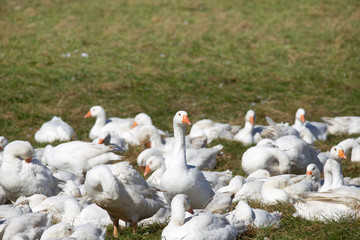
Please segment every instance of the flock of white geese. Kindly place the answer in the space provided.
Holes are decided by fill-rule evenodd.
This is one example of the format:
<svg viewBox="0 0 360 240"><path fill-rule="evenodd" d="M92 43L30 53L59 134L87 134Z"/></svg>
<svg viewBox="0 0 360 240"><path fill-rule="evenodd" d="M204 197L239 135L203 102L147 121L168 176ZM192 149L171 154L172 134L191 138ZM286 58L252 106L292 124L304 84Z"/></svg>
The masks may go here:
<svg viewBox="0 0 360 240"><path fill-rule="evenodd" d="M187 125L191 125L187 112L178 110L173 119L173 136L155 127L147 114L141 113L132 118L107 118L102 106L93 106L84 118L93 117L97 119L89 134L93 142L77 141L73 128L56 115L51 121L44 123L34 136L36 142L45 143L64 141L56 146L48 145L44 148L33 148L29 142L18 140L10 142L4 137L0 136L0 239L105 239L107 225L114 224L114 236L119 236L119 226L132 226L135 232L137 224L168 223L162 232L162 239L233 239L251 227L265 227L278 224L281 218L281 212L268 212L262 209L251 208L246 201L253 199L269 204L289 201L296 209L295 216L313 220L336 220L340 218L359 216L360 190L357 186L360 182L358 178L343 178L340 161L350 155L352 162L360 161L360 139L349 138L332 147L329 152L321 152L313 146L313 142L327 140L327 134L360 134L360 117L324 117L322 122L310 122L306 120L305 110L301 108L297 110L294 124L276 123L267 116L268 126L255 125L256 116L252 109L247 112L243 128L213 121L207 118L192 124L189 135L185 134ZM216 157L222 153L222 144L207 149L207 144L219 138L237 141L249 147L242 156L241 166L247 176L234 175L230 170L216 173ZM144 177L121 155L129 146L144 144L149 147L138 156L137 161ZM234 210L228 210L236 203Z"/></svg>

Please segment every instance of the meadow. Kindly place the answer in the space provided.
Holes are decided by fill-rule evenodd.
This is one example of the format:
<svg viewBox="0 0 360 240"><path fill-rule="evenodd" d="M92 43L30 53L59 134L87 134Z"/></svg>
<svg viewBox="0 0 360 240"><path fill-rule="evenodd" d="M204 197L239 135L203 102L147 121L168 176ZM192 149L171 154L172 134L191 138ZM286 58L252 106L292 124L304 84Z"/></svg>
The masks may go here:
<svg viewBox="0 0 360 240"><path fill-rule="evenodd" d="M35 142L33 136L43 123L51 119L53 115L59 116L73 127L79 140L89 140L88 133L95 120L82 118L92 105L103 105L108 116L132 117L141 112L149 113L155 126L172 133L172 117L177 110L186 110L192 123L205 118L242 126L247 109L255 109L257 116L257 123L266 125L265 116L269 116L275 121L293 123L296 109L301 106L306 109L309 120L319 121L322 116L360 116L360 23L360 2L355 0L286 1L282 0L237 1L233 0L209 1L140 0L136 1L118 0L93 1L49 0L30 1L20 0L2 0L0 6L0 135L6 136L10 141L18 139L30 141L34 147L44 146ZM256 202L251 202L251 206L262 207L268 210L282 210L283 220L278 228L250 229L238 238L253 239L359 239L360 220L344 219L338 222L315 222L292 217L294 210L291 205L264 206ZM241 157L246 148L239 143L219 139L210 145L224 144L223 155L219 156L217 170L231 169L234 174L244 175L241 166ZM131 229L124 229L119 239L159 239L163 225L153 225L140 228L134 233ZM343 166L344 176L360 177L360 165L344 161ZM314 144L321 150L328 150L335 144L350 136L329 136L328 141ZM125 159L133 163L144 147L132 147L125 155ZM109 233L107 239L113 239Z"/></svg>

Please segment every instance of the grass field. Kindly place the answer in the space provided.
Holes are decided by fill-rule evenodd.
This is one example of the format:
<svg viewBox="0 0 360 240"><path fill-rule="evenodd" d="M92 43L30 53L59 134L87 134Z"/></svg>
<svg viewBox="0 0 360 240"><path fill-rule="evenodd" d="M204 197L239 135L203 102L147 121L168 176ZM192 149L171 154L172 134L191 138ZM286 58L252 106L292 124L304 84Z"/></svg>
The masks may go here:
<svg viewBox="0 0 360 240"><path fill-rule="evenodd" d="M149 0L127 1L42 0L36 1L14 0L2 0L0 6L0 134L11 140L20 139L29 141L37 148L33 136L43 122L50 120L55 115L60 116L74 128L80 140L89 140L88 133L94 121L82 118L92 105L102 105L110 116L131 117L140 112L148 113L157 127L172 132L172 117L175 112L182 109L187 111L192 122L205 118L237 125L243 124L246 111L252 107L256 112L258 123L265 124L264 116L270 116L276 121L285 121L293 123L297 107L305 107L309 120L318 120L323 116L348 115L360 115L359 101L360 97L360 2L355 0L303 1L292 2L283 0L237 1L233 0L215 1L197 1ZM292 218L293 207L280 205L275 207L263 206L268 210L281 209L285 213L279 229L252 230L240 236L246 239L280 238L287 239L359 239L360 221L346 220L327 224ZM217 170L231 168L235 174L243 174L240 162L242 153L247 149L238 143L218 140L224 145L224 156L220 157ZM128 229L119 239L159 239L162 227L157 225L139 229L135 235ZM344 176L360 176L360 165L344 162ZM330 136L329 140L315 145L325 151L347 136ZM132 148L125 156L131 162L143 148Z"/></svg>

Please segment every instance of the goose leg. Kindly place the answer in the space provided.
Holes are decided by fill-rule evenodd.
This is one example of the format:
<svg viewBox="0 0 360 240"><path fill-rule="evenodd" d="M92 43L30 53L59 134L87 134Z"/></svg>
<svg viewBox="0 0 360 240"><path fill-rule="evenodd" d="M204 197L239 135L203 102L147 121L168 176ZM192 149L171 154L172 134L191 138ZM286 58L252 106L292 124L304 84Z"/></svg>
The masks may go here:
<svg viewBox="0 0 360 240"><path fill-rule="evenodd" d="M117 219L112 221L114 222L113 223L114 227L113 236L116 237L118 236L118 232L119 220Z"/></svg>
<svg viewBox="0 0 360 240"><path fill-rule="evenodd" d="M131 225L133 229L133 230L134 235L137 229L137 222L133 223L135 222L132 222Z"/></svg>

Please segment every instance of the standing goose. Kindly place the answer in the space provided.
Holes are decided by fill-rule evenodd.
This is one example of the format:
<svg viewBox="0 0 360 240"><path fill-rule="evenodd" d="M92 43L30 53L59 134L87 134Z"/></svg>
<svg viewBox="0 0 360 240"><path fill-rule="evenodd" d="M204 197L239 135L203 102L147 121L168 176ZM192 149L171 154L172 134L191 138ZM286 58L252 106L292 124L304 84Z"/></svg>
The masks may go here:
<svg viewBox="0 0 360 240"><path fill-rule="evenodd" d="M119 219L131 223L134 228L138 221L153 216L164 205L156 193L156 189L150 187L147 183L133 167L127 162L120 162L120 163L109 165L99 165L87 172L85 183L84 182L86 190L92 201L107 211L114 225L114 236L117 236L118 230Z"/></svg>
<svg viewBox="0 0 360 240"><path fill-rule="evenodd" d="M25 141L13 141L6 146L4 150L3 162L0 168L0 184L3 188L7 196L11 201L15 201L19 196L30 196L37 193L49 196L55 195L60 192L60 190L57 185L57 179L53 177L51 171L45 166L37 162L30 162L33 154L33 148L29 142Z"/></svg>
<svg viewBox="0 0 360 240"><path fill-rule="evenodd" d="M214 194L209 183L205 178L201 171L194 167L187 165L186 157L185 134L185 124L191 124L185 111L179 111L174 115L173 121L175 144L172 158L170 163L163 175L161 179L161 186L167 192L164 192L165 199L169 204L172 198L177 194L187 194L191 200L193 207L197 209L204 208L206 204Z"/></svg>

